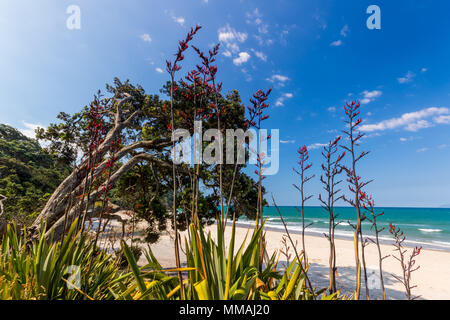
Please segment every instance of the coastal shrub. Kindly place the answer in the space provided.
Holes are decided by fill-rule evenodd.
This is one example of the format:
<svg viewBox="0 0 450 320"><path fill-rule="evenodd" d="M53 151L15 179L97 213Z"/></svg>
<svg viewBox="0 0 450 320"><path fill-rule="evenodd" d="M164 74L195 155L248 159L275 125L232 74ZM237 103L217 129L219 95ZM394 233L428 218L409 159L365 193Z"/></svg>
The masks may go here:
<svg viewBox="0 0 450 320"><path fill-rule="evenodd" d="M45 240L45 225L41 229L37 239L29 239L26 230L21 234L15 224L8 225L6 233L3 238L0 249L0 300L14 299L38 300L57 300L113 299L114 297L111 292L116 286L120 288L127 285L127 276L122 274L115 260L105 252L96 250L88 240L87 235L76 231L76 222L74 222L63 240L59 241Z"/></svg>
<svg viewBox="0 0 450 320"><path fill-rule="evenodd" d="M134 276L134 281L129 290L116 296L125 299L180 299L182 290L177 276L170 275L176 272L184 272L183 286L186 299L193 300L309 300L318 298L330 300L339 298L339 292L329 295L323 294L327 289L311 290L307 284L307 269L303 268L302 259L295 258L283 272L277 268L278 263L275 252L266 262L260 271L259 258L261 252L260 237L263 233L264 225L257 226L252 230L252 234L247 244L248 233L239 248L235 248L235 237L236 227L234 221L231 230L231 238L227 244L224 238L224 231L221 224L217 223L217 240L213 239L210 232L206 233L200 224L190 224L190 238L185 240L185 246L187 261L187 267L164 270L154 256L149 247L146 253L148 263L144 266L139 268L128 245L122 241L123 248Z"/></svg>

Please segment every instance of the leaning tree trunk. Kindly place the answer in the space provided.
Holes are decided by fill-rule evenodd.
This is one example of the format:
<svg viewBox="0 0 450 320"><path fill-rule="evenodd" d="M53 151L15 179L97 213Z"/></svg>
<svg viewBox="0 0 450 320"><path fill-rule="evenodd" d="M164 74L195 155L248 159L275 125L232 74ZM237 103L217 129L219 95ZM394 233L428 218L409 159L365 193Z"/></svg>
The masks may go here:
<svg viewBox="0 0 450 320"><path fill-rule="evenodd" d="M162 161L147 153L139 153L131 158L114 173L111 176L108 181L104 183L96 190L91 193L89 199L85 197L75 202L67 211L63 210L62 214L52 224L47 230L46 236L47 238L53 233L56 240L65 232L65 226L70 226L75 220L83 209L93 204L103 192L107 185L113 185L126 173L130 170L138 163L141 161L157 162L160 166L170 167L170 164ZM57 215L53 215L54 218Z"/></svg>
<svg viewBox="0 0 450 320"><path fill-rule="evenodd" d="M90 179L92 173L92 181L101 176L108 164L109 160L107 154L116 138L124 128L126 128L140 111L135 111L124 120L122 118L121 106L129 100L132 96L126 95L126 97L118 101L115 117L114 125L106 135L106 137L92 156L103 161L87 176L86 172L89 172L89 161L85 160L58 186L47 202L44 208L29 229L32 233L36 233L44 222L47 226L48 232L55 231L55 237L60 236L64 231L64 226L69 225L86 206L89 205L87 198L94 202L103 186L91 193L90 197L83 197L84 187L87 179ZM161 149L168 146L171 142L166 139L154 139L156 140L139 141L124 147L119 150L115 155L116 160L120 160L131 153L135 155L113 173L108 183L111 187L121 176L133 168L136 163L143 160L158 162L163 165L168 165L147 153L137 153L136 149Z"/></svg>

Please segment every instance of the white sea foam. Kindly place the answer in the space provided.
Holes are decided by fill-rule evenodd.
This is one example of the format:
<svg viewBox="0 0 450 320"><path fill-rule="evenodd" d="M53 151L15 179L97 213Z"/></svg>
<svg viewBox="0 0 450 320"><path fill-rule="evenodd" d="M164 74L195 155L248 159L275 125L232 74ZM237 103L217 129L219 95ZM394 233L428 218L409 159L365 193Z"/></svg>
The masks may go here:
<svg viewBox="0 0 450 320"><path fill-rule="evenodd" d="M442 232L442 230L440 229L433 229L419 228L418 230L422 232L428 233L437 232Z"/></svg>

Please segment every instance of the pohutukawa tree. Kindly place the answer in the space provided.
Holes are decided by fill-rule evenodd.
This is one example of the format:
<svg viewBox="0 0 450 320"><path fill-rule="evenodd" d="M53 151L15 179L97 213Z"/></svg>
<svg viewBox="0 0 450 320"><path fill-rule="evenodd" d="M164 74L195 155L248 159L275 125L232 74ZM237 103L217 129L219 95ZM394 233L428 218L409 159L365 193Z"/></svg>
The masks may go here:
<svg viewBox="0 0 450 320"><path fill-rule="evenodd" d="M181 41L174 61L167 63L170 79L161 92L169 97L169 101L161 100L158 95L147 95L141 87L115 79L113 86L107 85L107 95L98 93L90 105L74 115L62 113L58 116L59 123L52 124L46 129L38 128L37 138L47 141L47 149L71 166L73 170L57 188L33 224L31 230L36 232L43 222L48 226L48 235L54 231L56 237L60 236L76 217L82 222L87 215L108 213L110 201L136 212L150 223L165 224L165 219L170 216L174 228L188 225L193 219L194 214L204 221L216 217L222 200L217 195L222 195L234 212L248 212L250 216L256 211L257 204L253 202L265 189L256 190L254 181L240 170L246 166L223 165L223 171L216 166L201 163L193 168L186 164L174 166L172 162L171 150L177 142L172 141L172 128L183 128L193 132L193 121L201 121L203 128L244 128L246 124L245 111L237 92L233 91L225 95L221 95L221 84L216 84L214 78L217 67L212 64L218 51L218 47L211 51L206 61L201 54L202 63L185 77L187 81L176 81L175 73L181 69L180 63L193 36L201 27L195 27L189 32L185 40ZM225 196L221 189L229 188L233 182L235 191ZM76 156L80 150L84 157ZM211 142L203 141L203 147ZM99 211L96 202L101 204ZM153 228L152 233L159 231ZM170 206L172 213L168 215Z"/></svg>
<svg viewBox="0 0 450 320"><path fill-rule="evenodd" d="M62 123L50 125L47 130L40 128L37 135L38 139L47 140L50 144L49 149L53 152L64 152L63 157L69 154L68 150L72 150L74 155L76 149L81 149L85 155L67 178L56 189L41 212L32 225L31 230L38 230L42 223L46 223L48 227L47 233L54 231L56 236L60 235L64 230L64 226L68 226L76 218L85 215L90 205L102 195L102 191L109 189L126 173L138 163L142 161L146 161L167 167L167 162L154 155L155 150L161 152L171 144L170 136L155 134L151 139L141 140L142 131L150 127L152 131L166 126L166 118L159 116L155 109L159 107L152 104L154 97L146 96L142 88L132 86L128 82L122 83L116 78L114 87L108 85L107 90L111 93L111 97L100 99L95 98L90 108L85 107L83 111L72 116L61 115L60 119L68 120ZM112 162L119 164L108 173L108 180L104 176L105 172L111 167ZM116 145L120 136L122 143ZM73 155L66 158L75 158Z"/></svg>

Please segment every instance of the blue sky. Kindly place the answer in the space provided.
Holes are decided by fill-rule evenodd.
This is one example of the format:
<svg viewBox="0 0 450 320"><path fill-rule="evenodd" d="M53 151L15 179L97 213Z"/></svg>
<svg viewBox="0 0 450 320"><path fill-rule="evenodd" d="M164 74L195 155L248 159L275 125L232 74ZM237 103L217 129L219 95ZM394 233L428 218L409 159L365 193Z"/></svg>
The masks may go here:
<svg viewBox="0 0 450 320"><path fill-rule="evenodd" d="M320 145L335 137L343 128L343 106L346 100L361 99L366 137L361 148L373 151L361 164L361 176L376 180L368 188L379 206L438 206L450 204L450 171L448 167L450 156L450 23L448 17L450 6L449 1L346 1L342 0L288 1L220 1L216 0L164 1L120 1L112 0L30 1L5 0L0 3L0 39L2 46L0 53L0 122L16 126L29 135L36 125L49 125L59 111L74 112L89 102L95 92L116 76L142 85L148 93L157 93L168 75L157 71L164 68L164 60L174 52L178 39L183 38L189 27L198 23L204 27L194 41L198 47L207 48L218 41L222 43L218 76L223 81L225 90L238 89L245 103L256 89L272 87L270 119L265 122L266 128L280 128L280 173L266 179L266 187L282 205L296 205L299 197L292 184L297 182L292 170L296 160L296 149L303 145L309 146L315 175L320 175ZM381 7L381 30L368 30L366 8L373 3ZM68 5L78 5L81 11L81 30L69 30L66 26ZM317 194L322 189L316 178L309 186L310 194ZM189 55L182 70L186 71L197 61ZM309 203L318 204L316 198Z"/></svg>

